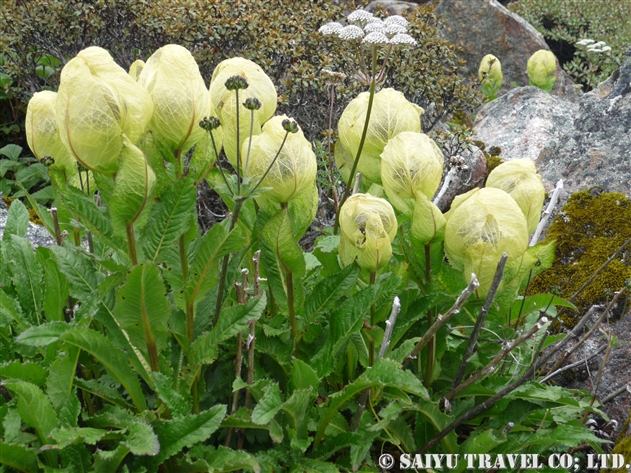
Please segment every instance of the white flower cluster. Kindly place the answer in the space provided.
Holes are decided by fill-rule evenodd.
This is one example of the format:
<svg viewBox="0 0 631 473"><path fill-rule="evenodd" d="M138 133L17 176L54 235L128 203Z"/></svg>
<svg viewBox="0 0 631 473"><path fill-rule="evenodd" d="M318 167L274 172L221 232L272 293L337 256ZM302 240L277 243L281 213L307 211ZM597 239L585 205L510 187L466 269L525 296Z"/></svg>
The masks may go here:
<svg viewBox="0 0 631 473"><path fill-rule="evenodd" d="M585 46L587 52L596 53L600 53L607 52L611 51L611 47L606 45L606 42L602 41L595 42L594 40L590 39L584 39L577 42L576 45L581 46Z"/></svg>
<svg viewBox="0 0 631 473"><path fill-rule="evenodd" d="M403 17L399 15L392 15L383 20L373 16L370 12L360 9L348 14L347 21L352 24L345 26L337 22L331 22L320 27L319 32L324 35L335 35L344 40L357 40L361 39L363 44L372 45L415 45L418 43L411 35L407 34L407 29L408 21Z"/></svg>

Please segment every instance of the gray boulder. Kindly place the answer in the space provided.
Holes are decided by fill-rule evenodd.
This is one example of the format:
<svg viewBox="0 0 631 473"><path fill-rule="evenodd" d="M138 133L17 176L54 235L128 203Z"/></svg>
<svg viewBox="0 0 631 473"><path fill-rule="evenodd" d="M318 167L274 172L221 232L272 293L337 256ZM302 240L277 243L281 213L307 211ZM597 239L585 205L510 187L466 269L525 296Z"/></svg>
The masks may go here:
<svg viewBox="0 0 631 473"><path fill-rule="evenodd" d="M44 227L35 224L29 221L29 227L25 237L35 246L39 246L50 247L55 244L55 241ZM2 239L6 225L8 213L7 207L0 193L0 239Z"/></svg>
<svg viewBox="0 0 631 473"><path fill-rule="evenodd" d="M540 33L524 19L506 8L496 0L441 0L435 10L445 24L442 33L447 39L464 49L460 56L467 61L463 72L477 76L480 61L487 54L492 54L498 58L502 65L504 84L502 91L508 91L511 87L510 83L514 82L521 86L530 84L526 69L528 58L540 49L550 50ZM561 68L557 67L557 81L551 94L575 100L579 97L571 79Z"/></svg>
<svg viewBox="0 0 631 473"><path fill-rule="evenodd" d="M574 129L555 146L548 146L543 149L536 160L537 167L549 183L563 178L568 192L600 185L607 192L616 191L631 195L631 48L628 48L622 65L611 77L597 88L582 96L574 123Z"/></svg>
<svg viewBox="0 0 631 473"><path fill-rule="evenodd" d="M505 161L527 157L535 161L538 157L540 152L545 148L552 148L564 137L573 131L574 125L574 119L578 110L578 105L554 95L549 94L536 87L528 86L514 89L485 105L477 113L473 128L476 132L475 139L483 141L487 147L496 146L500 147L502 151L501 156Z"/></svg>

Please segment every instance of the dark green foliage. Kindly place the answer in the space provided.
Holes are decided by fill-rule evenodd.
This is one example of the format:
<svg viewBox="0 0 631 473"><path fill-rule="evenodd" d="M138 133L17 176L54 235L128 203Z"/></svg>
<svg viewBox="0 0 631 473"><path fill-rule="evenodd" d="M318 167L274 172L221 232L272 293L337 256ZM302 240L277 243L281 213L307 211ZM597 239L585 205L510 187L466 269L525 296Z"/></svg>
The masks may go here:
<svg viewBox="0 0 631 473"><path fill-rule="evenodd" d="M564 68L576 82L582 84L585 90L590 90L603 81L621 64L625 51L628 47L631 33L631 0L567 0L563 1L553 0L521 0L513 4L512 9L535 27L544 37ZM582 39L591 39L596 42L603 41L612 49L608 52L590 53L575 44Z"/></svg>

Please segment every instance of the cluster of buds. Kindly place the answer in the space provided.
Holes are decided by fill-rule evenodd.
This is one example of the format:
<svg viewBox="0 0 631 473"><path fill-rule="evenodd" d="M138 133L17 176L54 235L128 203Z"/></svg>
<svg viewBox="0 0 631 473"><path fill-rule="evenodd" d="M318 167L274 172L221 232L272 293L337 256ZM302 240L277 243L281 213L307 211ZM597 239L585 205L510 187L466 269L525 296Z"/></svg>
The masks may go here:
<svg viewBox="0 0 631 473"><path fill-rule="evenodd" d="M610 52L612 48L606 45L606 42L602 41L597 41L590 39L584 39L577 42L576 45L585 47L587 52L596 53Z"/></svg>
<svg viewBox="0 0 631 473"><path fill-rule="evenodd" d="M407 32L408 21L400 15L393 15L383 19L374 16L368 11L360 9L353 12L346 17L346 26L338 22L330 22L320 27L319 33L326 36L333 36L357 46L366 46L371 53L373 61L367 61L364 57L361 49L357 48L357 62L361 68L354 72L356 77L363 84L371 84L373 80L377 84L383 84L386 78L386 65L393 47L408 46L415 46L418 42ZM382 47L387 49L378 75L374 70L370 71L367 64L374 64L377 50Z"/></svg>

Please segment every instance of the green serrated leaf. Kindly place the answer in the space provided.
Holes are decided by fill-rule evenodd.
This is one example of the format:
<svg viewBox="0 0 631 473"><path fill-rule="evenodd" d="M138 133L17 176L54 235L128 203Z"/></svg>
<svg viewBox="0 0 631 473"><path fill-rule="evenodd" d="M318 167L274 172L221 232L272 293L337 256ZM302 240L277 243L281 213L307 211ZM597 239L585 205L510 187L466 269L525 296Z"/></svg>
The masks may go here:
<svg viewBox="0 0 631 473"><path fill-rule="evenodd" d="M294 390L305 389L310 389L317 390L320 383L320 379L315 371L312 367L300 360L294 358L293 363L293 368L291 374L291 383Z"/></svg>
<svg viewBox="0 0 631 473"><path fill-rule="evenodd" d="M189 353L189 358L192 363L210 363L217 357L217 347L219 343L234 336L245 328L249 320L257 320L262 314L265 309L266 303L266 296L263 292L260 296L252 298L244 305L233 306L223 309L220 314L217 324L212 331L197 338L190 348Z"/></svg>
<svg viewBox="0 0 631 473"><path fill-rule="evenodd" d="M62 341L68 343L88 352L98 360L105 368L109 374L120 382L129 394L135 406L140 412L146 409L146 404L138 378L132 371L128 364L128 358L125 353L115 349L110 340L106 338L98 332L93 331L83 327L78 327L68 331L61 337Z"/></svg>
<svg viewBox="0 0 631 473"><path fill-rule="evenodd" d="M226 220L215 225L203 236L189 273L188 282L185 289L184 295L187 304L194 304L205 297L207 292L218 282L218 263L223 256L240 250L245 245L245 238L240 225L229 231L230 222Z"/></svg>
<svg viewBox="0 0 631 473"><path fill-rule="evenodd" d="M60 408L65 404L73 393L74 378L79 355L79 351L75 346L65 351L60 351L56 359L51 363L46 384L48 396L55 410L59 413Z"/></svg>
<svg viewBox="0 0 631 473"><path fill-rule="evenodd" d="M107 430L84 427L64 427L62 428L55 429L50 433L50 437L58 443L55 447L59 449L62 449L75 444L83 443L91 445L94 445L111 432Z"/></svg>
<svg viewBox="0 0 631 473"><path fill-rule="evenodd" d="M69 294L68 283L66 278L59 270L56 260L50 259L46 259L44 266L44 285L45 289L44 306L43 305L45 316L48 321L61 321L65 320L64 316L64 312Z"/></svg>
<svg viewBox="0 0 631 473"><path fill-rule="evenodd" d="M305 302L305 314L307 317L311 315L324 312L332 307L334 303L344 295L356 282L360 273L360 268L356 263L348 266L338 274L329 277L319 282Z"/></svg>
<svg viewBox="0 0 631 473"><path fill-rule="evenodd" d="M171 379L167 376L159 372L154 373L154 378L156 393L160 399L164 402L169 409L173 417L185 416L191 412L191 400L189 397L185 397L174 389L171 384Z"/></svg>
<svg viewBox="0 0 631 473"><path fill-rule="evenodd" d="M290 471L292 473L339 473L339 469L332 463L322 461L313 459L306 458L302 458L295 463L292 467Z"/></svg>
<svg viewBox="0 0 631 473"><path fill-rule="evenodd" d="M17 398L18 410L24 423L34 428L41 443L46 444L50 443L48 436L51 431L58 425L57 417L48 398L43 393L40 388L33 384L21 380L9 379L3 381L4 386Z"/></svg>
<svg viewBox="0 0 631 473"><path fill-rule="evenodd" d="M47 375L47 370L37 363L21 362L17 360L0 365L0 378L18 379L40 386L44 385Z"/></svg>
<svg viewBox="0 0 631 473"><path fill-rule="evenodd" d="M103 241L110 247L116 250L119 256L126 260L128 259L126 246L122 239L115 236L114 231L109 217L107 213L107 208L97 206L94 200L79 190L71 186L66 186L60 194L61 199L71 212L81 219L82 224L86 226L94 235L99 237Z"/></svg>
<svg viewBox="0 0 631 473"><path fill-rule="evenodd" d="M7 466L21 472L30 473L38 471L37 457L34 451L19 445L5 443L4 441L0 440L0 464Z"/></svg>
<svg viewBox="0 0 631 473"><path fill-rule="evenodd" d="M220 427L223 428L248 429L258 429L267 430L273 442L277 443L281 443L283 439L283 432L282 428L278 422L274 420L271 421L265 425L254 424L251 419L251 410L244 408L240 408L236 413L226 417L222 422Z"/></svg>
<svg viewBox="0 0 631 473"><path fill-rule="evenodd" d="M54 321L27 329L18 336L15 340L18 343L29 346L38 347L46 346L57 341L64 333L73 327L73 325L64 322Z"/></svg>
<svg viewBox="0 0 631 473"><path fill-rule="evenodd" d="M130 451L126 445L121 443L114 451L106 451L98 449L97 450L94 456L94 473L116 473L119 467L119 466Z"/></svg>
<svg viewBox="0 0 631 473"><path fill-rule="evenodd" d="M213 432L218 429L226 413L227 406L223 405L216 405L210 409L196 414L183 417L177 419L173 419L155 427L155 431L158 437L161 448L160 452L155 458L152 464L157 466L167 459L180 452L184 447L191 447L197 443L207 440Z"/></svg>
<svg viewBox="0 0 631 473"><path fill-rule="evenodd" d="M313 400L317 395L317 391L314 390L310 389L303 389L295 390L285 403L282 404L282 409L287 415L296 434L296 439L301 440L307 440L307 426L310 418L309 415L310 408ZM311 443L310 439L307 445Z"/></svg>
<svg viewBox="0 0 631 473"><path fill-rule="evenodd" d="M10 236L15 235L21 237L25 237L29 226L29 212L21 201L17 200L13 200L9 209L2 239L5 241L10 241Z"/></svg>
<svg viewBox="0 0 631 473"><path fill-rule="evenodd" d="M42 288L43 270L36 258L30 243L25 238L11 234L9 241L4 242L2 247L4 260L11 269L12 277L11 277L17 293L17 298L25 314L31 321L39 323L40 313L43 307L43 295Z"/></svg>
<svg viewBox="0 0 631 473"><path fill-rule="evenodd" d="M139 455L156 456L160 451L160 444L156 435L150 425L142 422L133 422L128 428L128 433L123 442L130 450L134 455Z"/></svg>
<svg viewBox="0 0 631 473"><path fill-rule="evenodd" d="M270 383L265 390L263 397L258 402L252 413L251 419L255 424L264 425L270 422L281 408L283 403L280 389L277 383Z"/></svg>
<svg viewBox="0 0 631 473"><path fill-rule="evenodd" d="M148 260L154 262L159 261L163 252L174 245L177 240L189 227L191 215L196 213L196 194L191 177L173 183L160 195L160 200L152 209L150 218L141 240L141 245Z"/></svg>
<svg viewBox="0 0 631 473"><path fill-rule="evenodd" d="M114 315L121 328L128 333L131 343L140 349L144 356L150 360L153 371L159 371L158 355L166 347L168 336L167 323L171 314L170 306L166 296L166 290L158 268L148 261L133 268L128 274L126 282L117 292L117 301Z"/></svg>
<svg viewBox="0 0 631 473"><path fill-rule="evenodd" d="M51 248L57 259L59 269L67 278L69 285L69 291L72 296L80 300L84 301L88 299L94 294L98 293L98 286L104 279L104 275L97 270L93 262L88 256L76 249L72 251L63 247L56 246Z"/></svg>
<svg viewBox="0 0 631 473"><path fill-rule="evenodd" d="M0 289L0 317L1 325L9 325L11 319L15 322L17 326L24 330L29 326L23 315L19 303Z"/></svg>
<svg viewBox="0 0 631 473"><path fill-rule="evenodd" d="M303 276L305 272L305 262L302 250L296 242L292 232L292 221L288 209L282 209L270 218L263 228L261 232L262 237L271 248L276 256L288 270L292 272L295 278L299 278Z"/></svg>
<svg viewBox="0 0 631 473"><path fill-rule="evenodd" d="M256 473L260 473L260 467L258 462L255 457L243 451L236 451L220 445L216 450L212 447L204 447L195 449L191 453L192 456L197 456L204 459L209 468L208 471L225 472L237 471L245 468L251 470Z"/></svg>
<svg viewBox="0 0 631 473"><path fill-rule="evenodd" d="M8 158L13 161L17 161L23 149L21 146L14 144L8 144L1 148L0 149L0 153Z"/></svg>
<svg viewBox="0 0 631 473"><path fill-rule="evenodd" d="M75 383L77 387L94 395L99 397L108 402L116 406L127 409L133 409L132 405L128 403L116 389L103 383L102 378L106 377L111 380L109 376L104 375L98 380L85 380L78 378L75 379Z"/></svg>

